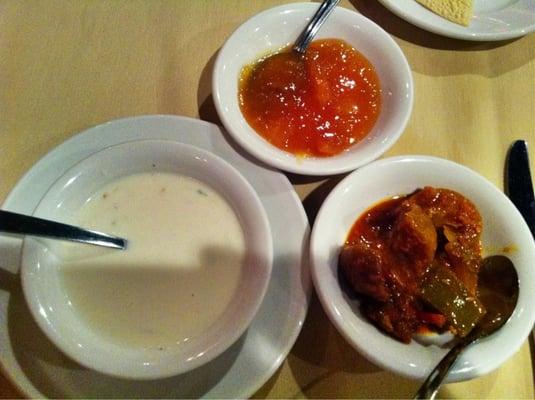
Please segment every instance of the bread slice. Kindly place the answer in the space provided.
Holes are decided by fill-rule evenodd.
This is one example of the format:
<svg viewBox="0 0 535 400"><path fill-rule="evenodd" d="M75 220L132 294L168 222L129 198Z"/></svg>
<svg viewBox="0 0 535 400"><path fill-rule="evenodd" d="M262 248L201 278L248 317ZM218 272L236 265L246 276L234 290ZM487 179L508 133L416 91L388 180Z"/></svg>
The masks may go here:
<svg viewBox="0 0 535 400"><path fill-rule="evenodd" d="M416 0L416 1L435 13L452 22L465 26L469 25L473 12L473 0Z"/></svg>

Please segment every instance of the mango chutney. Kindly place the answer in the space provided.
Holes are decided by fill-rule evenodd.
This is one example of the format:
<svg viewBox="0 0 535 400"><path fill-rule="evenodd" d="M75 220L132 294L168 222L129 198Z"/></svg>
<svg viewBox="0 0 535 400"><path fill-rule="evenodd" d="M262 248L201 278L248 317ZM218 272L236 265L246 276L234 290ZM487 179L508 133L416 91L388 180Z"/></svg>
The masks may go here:
<svg viewBox="0 0 535 400"><path fill-rule="evenodd" d="M244 67L241 73L239 84L239 101L241 110L247 122L260 135L276 147L299 156L329 157L340 153L364 138L373 128L381 109L381 96L380 83L374 67L365 57L346 42L336 39L323 39L312 42L303 57L289 50L264 58L251 65Z"/></svg>

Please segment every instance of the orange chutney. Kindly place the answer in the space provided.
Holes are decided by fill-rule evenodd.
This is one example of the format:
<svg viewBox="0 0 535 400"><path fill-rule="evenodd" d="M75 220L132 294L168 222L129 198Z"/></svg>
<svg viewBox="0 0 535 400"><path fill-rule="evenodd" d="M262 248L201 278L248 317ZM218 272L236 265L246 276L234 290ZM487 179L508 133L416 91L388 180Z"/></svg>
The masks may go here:
<svg viewBox="0 0 535 400"><path fill-rule="evenodd" d="M285 51L262 59L252 65L243 68L239 84L239 101L242 113L249 124L259 134L276 147L299 156L329 157L338 154L364 138L372 129L378 117L381 106L381 95L379 79L373 65L361 54L346 42L336 39L325 39L312 42L303 58L292 51Z"/></svg>

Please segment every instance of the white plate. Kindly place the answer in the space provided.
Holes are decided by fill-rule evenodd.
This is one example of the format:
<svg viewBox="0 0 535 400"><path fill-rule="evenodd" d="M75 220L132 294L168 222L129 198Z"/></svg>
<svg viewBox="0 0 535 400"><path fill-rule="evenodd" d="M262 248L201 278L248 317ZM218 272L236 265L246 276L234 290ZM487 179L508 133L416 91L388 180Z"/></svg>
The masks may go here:
<svg viewBox="0 0 535 400"><path fill-rule="evenodd" d="M29 397L166 398L202 397L217 398L245 398L250 396L264 384L284 360L296 339L305 318L310 290L310 279L306 260L309 226L301 203L288 180L282 174L259 165L239 154L227 140L224 133L216 125L193 119L171 116L144 116L114 121L92 128L66 141L43 158L23 177L7 198L2 208L21 213L32 213L38 202L50 185L78 161L103 148L120 143L140 139L166 139L188 144L213 152L232 164L249 182L257 192L267 213L273 236L274 258L272 279L263 303L253 323L241 339L222 355L204 366L179 376L153 381L134 381L110 377L87 369L66 358L43 334L32 318L23 297L18 274L21 240L0 236L0 343L0 362L7 376Z"/></svg>
<svg viewBox="0 0 535 400"><path fill-rule="evenodd" d="M535 0L474 0L474 14L469 26L465 27L449 21L437 15L413 0L379 0L382 4L398 16L415 25L426 30L445 36L460 39L478 41L491 41L511 39L525 35L535 30Z"/></svg>

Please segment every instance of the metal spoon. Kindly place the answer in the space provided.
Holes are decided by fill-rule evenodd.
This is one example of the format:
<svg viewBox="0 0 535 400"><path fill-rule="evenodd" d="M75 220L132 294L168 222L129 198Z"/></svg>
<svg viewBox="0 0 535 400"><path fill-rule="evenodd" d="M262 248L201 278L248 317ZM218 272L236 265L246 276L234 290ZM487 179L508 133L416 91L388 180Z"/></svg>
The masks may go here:
<svg viewBox="0 0 535 400"><path fill-rule="evenodd" d="M260 77L266 72L270 77L275 71L279 76L281 71L287 71L294 80L299 79L303 79L305 65L303 57L309 45L321 26L339 2L339 0L324 0L321 4L292 47L291 51L282 51L268 56L260 60L254 67L252 72L254 77ZM277 87L277 83L271 82L271 87Z"/></svg>
<svg viewBox="0 0 535 400"><path fill-rule="evenodd" d="M63 240L79 242L94 245L118 249L126 249L127 243L126 239L121 238L94 231L88 230L78 227L57 222L11 212L0 210L0 232L46 237Z"/></svg>
<svg viewBox="0 0 535 400"><path fill-rule="evenodd" d="M502 327L513 313L516 305L519 290L517 273L512 262L507 257L498 255L485 258L479 273L479 297L487 311L484 317L468 335L457 343L446 355L429 375L427 379L415 395L414 399L434 399L443 380L461 352L470 344L483 337L490 335Z"/></svg>
<svg viewBox="0 0 535 400"><path fill-rule="evenodd" d="M292 50L300 54L304 54L308 46L317 33L319 29L324 22L337 5L340 0L324 0L310 21L300 35L292 48Z"/></svg>
<svg viewBox="0 0 535 400"><path fill-rule="evenodd" d="M324 0L311 19L299 36L293 46L291 51L283 51L269 56L263 59L255 66L254 73L258 75L263 73L263 71L269 71L273 69L278 71L290 69L295 69L296 65L298 69L303 67L303 56L310 43L318 31L321 26L339 2L339 0ZM294 68L291 68L292 63Z"/></svg>

